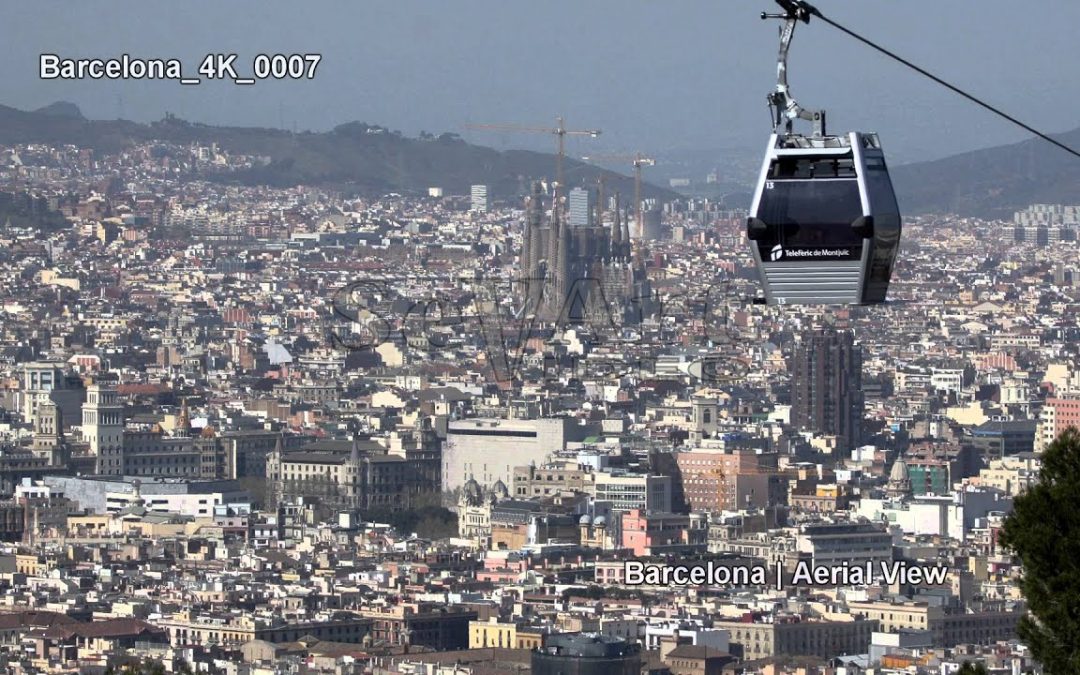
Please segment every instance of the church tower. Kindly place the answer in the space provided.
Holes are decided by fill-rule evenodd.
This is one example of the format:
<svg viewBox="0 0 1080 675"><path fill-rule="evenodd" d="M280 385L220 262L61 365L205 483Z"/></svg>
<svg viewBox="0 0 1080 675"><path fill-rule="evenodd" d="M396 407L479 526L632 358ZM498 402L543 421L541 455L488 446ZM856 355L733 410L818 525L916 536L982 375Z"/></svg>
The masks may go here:
<svg viewBox="0 0 1080 675"><path fill-rule="evenodd" d="M283 449L282 436L278 435L273 450L266 456L266 478L267 482L269 507L274 510L280 506L285 487L282 472L282 461Z"/></svg>
<svg viewBox="0 0 1080 675"><path fill-rule="evenodd" d="M691 403L692 411L692 420L690 438L691 442L698 442L704 438L711 438L717 433L719 422L719 405L717 399L694 396Z"/></svg>
<svg viewBox="0 0 1080 675"><path fill-rule="evenodd" d="M544 270L542 262L547 259L545 248L546 241L543 235L543 203L542 188L539 181L533 181L531 194L527 201L522 247L522 280L526 293L526 313L538 312L544 293Z"/></svg>
<svg viewBox="0 0 1080 675"><path fill-rule="evenodd" d="M886 490L888 496L895 499L901 499L910 496L912 489L909 470L907 464L903 459L898 457L891 468Z"/></svg>
<svg viewBox="0 0 1080 675"><path fill-rule="evenodd" d="M352 508L362 508L363 489L362 478L362 457L359 447L358 437L354 433L352 441L349 458L344 467L342 490L345 504Z"/></svg>
<svg viewBox="0 0 1080 675"><path fill-rule="evenodd" d="M186 438L190 438L192 434L192 428L190 418L190 412L186 396L182 402L181 408L178 415L176 425L175 434L180 437Z"/></svg>
<svg viewBox="0 0 1080 675"><path fill-rule="evenodd" d="M95 383L88 388L86 401L82 407L82 432L84 439L89 442L91 454L97 457L96 472L102 475L124 475L123 443L124 409L116 390L112 385Z"/></svg>
<svg viewBox="0 0 1080 675"><path fill-rule="evenodd" d="M56 466L65 464L69 458L67 447L63 434L63 419L61 409L51 401L45 401L39 405L34 422L34 433L31 446L31 451L36 457L48 459L50 465Z"/></svg>

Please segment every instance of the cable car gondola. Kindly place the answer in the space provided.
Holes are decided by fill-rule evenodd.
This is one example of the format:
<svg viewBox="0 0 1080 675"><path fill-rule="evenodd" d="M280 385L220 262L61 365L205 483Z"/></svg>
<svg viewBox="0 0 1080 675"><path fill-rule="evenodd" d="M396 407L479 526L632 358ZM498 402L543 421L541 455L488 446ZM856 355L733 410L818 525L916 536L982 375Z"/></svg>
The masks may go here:
<svg viewBox="0 0 1080 675"><path fill-rule="evenodd" d="M899 245L901 219L879 138L873 133L852 132L844 135L826 135L825 112L805 110L791 97L786 78L787 55L797 21L808 23L814 8L798 0L776 0L786 11L779 15L762 14L762 18L780 18L786 21L781 33L777 90L768 97L774 113L774 125L748 219L747 232L767 304L874 304L884 302ZM808 136L792 132L795 119L813 122L813 134Z"/></svg>

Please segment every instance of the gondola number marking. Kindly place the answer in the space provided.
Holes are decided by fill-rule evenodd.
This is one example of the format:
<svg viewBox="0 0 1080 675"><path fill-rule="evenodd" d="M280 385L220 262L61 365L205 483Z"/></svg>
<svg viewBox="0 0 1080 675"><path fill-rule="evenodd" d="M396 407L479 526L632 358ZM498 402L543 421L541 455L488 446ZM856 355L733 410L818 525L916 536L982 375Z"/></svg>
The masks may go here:
<svg viewBox="0 0 1080 675"><path fill-rule="evenodd" d="M775 185L775 181L766 181L765 185L765 189L770 190L774 189Z"/></svg>

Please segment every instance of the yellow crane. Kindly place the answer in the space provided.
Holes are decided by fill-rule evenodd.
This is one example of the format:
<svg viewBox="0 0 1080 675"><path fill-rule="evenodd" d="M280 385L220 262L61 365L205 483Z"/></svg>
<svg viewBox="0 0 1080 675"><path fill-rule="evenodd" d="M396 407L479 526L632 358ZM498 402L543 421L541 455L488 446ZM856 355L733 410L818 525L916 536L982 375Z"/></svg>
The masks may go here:
<svg viewBox="0 0 1080 675"><path fill-rule="evenodd" d="M620 162L629 161L634 168L634 197L636 228L639 237L644 235L643 204L641 195L642 175L642 167L655 165L655 159L647 156L642 153L638 152L631 155L598 155L582 157L583 162Z"/></svg>
<svg viewBox="0 0 1080 675"><path fill-rule="evenodd" d="M556 118L556 124L555 128L547 127L538 127L513 124L486 124L474 123L466 124L466 128L481 130L503 131L525 133L543 133L555 135L556 140L557 154L556 175L555 179L560 189L563 189L563 166L565 154L565 136L584 136L595 138L602 134L600 129L572 130L565 128L564 118L560 116Z"/></svg>

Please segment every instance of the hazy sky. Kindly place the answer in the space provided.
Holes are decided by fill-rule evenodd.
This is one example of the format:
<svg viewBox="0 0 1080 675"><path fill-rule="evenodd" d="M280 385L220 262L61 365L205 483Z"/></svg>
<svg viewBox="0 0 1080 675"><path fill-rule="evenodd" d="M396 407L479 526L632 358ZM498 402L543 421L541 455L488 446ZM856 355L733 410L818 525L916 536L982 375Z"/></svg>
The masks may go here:
<svg viewBox="0 0 1080 675"><path fill-rule="evenodd" d="M8 2L0 13L4 27L4 59L0 59L1 103L27 109L69 99L92 118L160 119L166 110L198 122L324 130L351 119L381 124L407 132L452 130L495 148L541 143L541 138L463 131L466 121L514 122L547 125L561 112L571 127L600 127L604 133L597 142L578 141L569 148L575 154L640 150L659 152L763 146L770 126L763 98L774 84L777 22L761 22L758 13L776 8L769 0L364 0L341 2L270 0L56 2ZM1080 2L1065 0L819 0L817 6L826 14L1052 133L1080 126L1080 55L1073 28L1080 23ZM827 108L832 131L854 128L878 131L895 161L932 157L1023 138L1025 134L819 22L799 27L792 55L791 85L800 103ZM249 88L217 82L188 88L173 82L43 81L37 77L41 52L77 57L141 56L182 59L192 72L206 52L237 52L242 76L257 53L320 52L324 57L313 81L263 81Z"/></svg>

